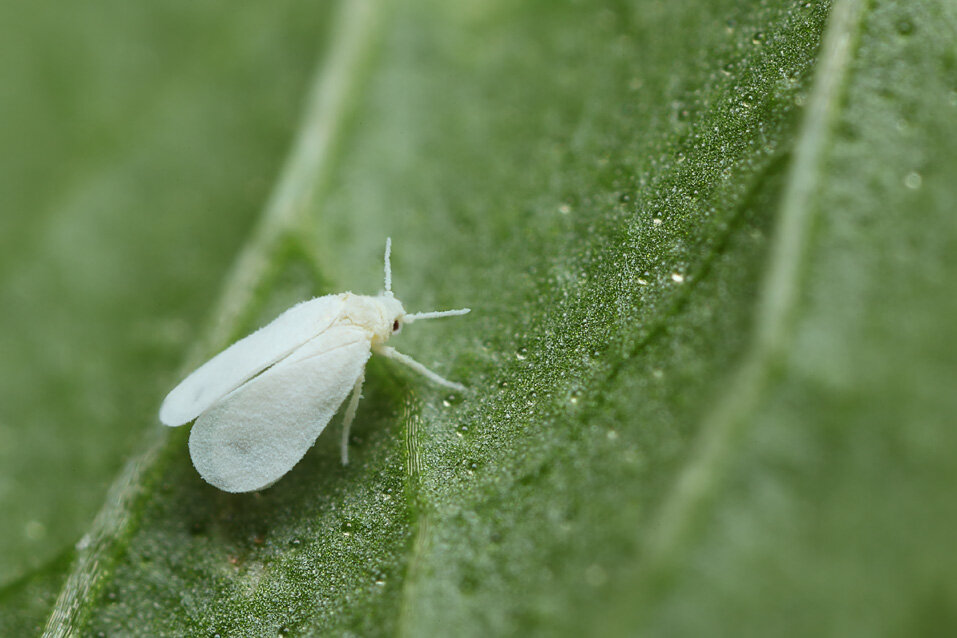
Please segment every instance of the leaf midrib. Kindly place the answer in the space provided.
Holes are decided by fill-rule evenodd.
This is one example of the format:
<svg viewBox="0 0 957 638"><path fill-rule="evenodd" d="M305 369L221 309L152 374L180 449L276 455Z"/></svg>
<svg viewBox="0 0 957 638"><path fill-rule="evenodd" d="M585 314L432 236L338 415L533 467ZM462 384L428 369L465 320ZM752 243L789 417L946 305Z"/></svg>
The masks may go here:
<svg viewBox="0 0 957 638"><path fill-rule="evenodd" d="M735 444L749 424L747 417L757 406L777 363L790 343L808 250L809 235L818 211L813 200L820 179L828 135L837 117L854 43L864 12L864 0L836 0L832 7L805 113L797 132L792 162L783 189L776 227L769 253L770 259L755 309L754 336L724 398L698 430L701 434L671 492L663 501L653 522L647 558L652 579L664 574L670 569L691 540L696 521L703 515L722 484L722 478L736 449Z"/></svg>
<svg viewBox="0 0 957 638"><path fill-rule="evenodd" d="M367 74L366 64L375 45L383 11L376 0L351 0L341 3L331 31L335 38L313 78L304 115L295 135L293 148L281 171L278 182L249 240L237 259L223 288L210 325L209 335L195 344L183 367L188 368L230 340L239 328L244 312L254 301L255 290L266 274L272 256L285 236L297 228L324 184L352 102ZM122 548L128 542L143 500L149 496L150 477L162 472L165 447L169 439L165 432L152 429L148 433L144 451L129 462L111 486L106 501L86 534L44 630L43 636L70 636L86 621L84 610L94 603Z"/></svg>

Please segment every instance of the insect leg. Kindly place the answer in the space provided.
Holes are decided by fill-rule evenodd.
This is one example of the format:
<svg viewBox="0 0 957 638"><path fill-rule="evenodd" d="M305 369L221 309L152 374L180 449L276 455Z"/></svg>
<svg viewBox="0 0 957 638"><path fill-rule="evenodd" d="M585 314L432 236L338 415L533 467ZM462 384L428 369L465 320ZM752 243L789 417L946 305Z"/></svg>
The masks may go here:
<svg viewBox="0 0 957 638"><path fill-rule="evenodd" d="M361 397L361 391L364 381L364 368L358 378L354 386L351 397L344 416L342 437L341 444L341 459L343 465L348 465L348 444L351 426L356 413L359 400Z"/></svg>
<svg viewBox="0 0 957 638"><path fill-rule="evenodd" d="M393 359L405 365L424 376L435 383L458 391L464 391L467 389L463 385L446 379L430 370L407 355L401 353L389 346L378 345L373 347L373 351L388 358Z"/></svg>

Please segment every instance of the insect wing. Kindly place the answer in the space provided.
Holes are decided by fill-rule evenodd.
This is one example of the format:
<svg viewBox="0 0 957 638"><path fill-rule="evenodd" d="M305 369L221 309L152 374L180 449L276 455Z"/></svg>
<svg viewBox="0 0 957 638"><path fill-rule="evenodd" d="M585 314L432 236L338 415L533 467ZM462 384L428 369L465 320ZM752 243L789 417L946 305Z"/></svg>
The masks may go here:
<svg viewBox="0 0 957 638"><path fill-rule="evenodd" d="M298 304L287 310L269 324L233 344L198 368L168 394L160 408L160 421L169 426L178 426L193 420L214 403L266 368L280 360L331 326L337 318L342 307L342 295L328 295Z"/></svg>
<svg viewBox="0 0 957 638"><path fill-rule="evenodd" d="M352 325L330 328L266 372L238 388L201 415L193 426L189 441L190 454L197 470L207 482L227 492L249 492L269 486L285 474L304 456L352 389L370 356L370 334Z"/></svg>

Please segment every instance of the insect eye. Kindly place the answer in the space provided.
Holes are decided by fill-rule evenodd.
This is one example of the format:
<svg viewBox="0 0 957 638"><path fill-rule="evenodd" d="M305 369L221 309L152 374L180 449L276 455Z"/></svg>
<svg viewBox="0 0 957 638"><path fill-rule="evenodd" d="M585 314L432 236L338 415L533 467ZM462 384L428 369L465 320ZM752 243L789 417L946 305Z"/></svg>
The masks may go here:
<svg viewBox="0 0 957 638"><path fill-rule="evenodd" d="M395 320L392 327L392 331L393 333L397 333L400 331L401 325L399 321L400 320Z"/></svg>

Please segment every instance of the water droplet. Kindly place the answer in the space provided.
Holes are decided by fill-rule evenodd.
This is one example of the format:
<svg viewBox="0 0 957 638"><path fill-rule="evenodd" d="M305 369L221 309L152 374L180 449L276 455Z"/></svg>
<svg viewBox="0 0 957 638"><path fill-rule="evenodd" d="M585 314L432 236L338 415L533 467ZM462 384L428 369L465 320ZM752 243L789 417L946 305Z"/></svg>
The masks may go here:
<svg viewBox="0 0 957 638"><path fill-rule="evenodd" d="M671 274L671 279L676 283L682 283L686 280L685 279L684 275L681 274L676 272Z"/></svg>
<svg viewBox="0 0 957 638"><path fill-rule="evenodd" d="M640 285L646 285L648 284L647 280L646 280L642 278L638 278L636 282Z"/></svg>
<svg viewBox="0 0 957 638"><path fill-rule="evenodd" d="M31 520L24 525L24 533L28 540L35 541L40 540L46 536L46 527L42 522L35 520Z"/></svg>
<svg viewBox="0 0 957 638"><path fill-rule="evenodd" d="M766 39L765 33L758 31L753 35L752 39L752 43L756 45L760 45L764 43Z"/></svg>
<svg viewBox="0 0 957 638"><path fill-rule="evenodd" d="M907 36L912 34L914 30L914 25L913 21L909 18L906 17L899 19L896 25L896 28L899 34Z"/></svg>
<svg viewBox="0 0 957 638"><path fill-rule="evenodd" d="M618 433L614 430L607 430L609 431L605 434L610 441L614 441L618 439Z"/></svg>
<svg viewBox="0 0 957 638"><path fill-rule="evenodd" d="M76 543L75 548L78 551L82 551L86 549L91 545L92 541L91 535L87 533Z"/></svg>
<svg viewBox="0 0 957 638"><path fill-rule="evenodd" d="M910 172L904 179L904 185L908 188L915 190L920 188L922 184L922 177L919 173L915 172Z"/></svg>
<svg viewBox="0 0 957 638"><path fill-rule="evenodd" d="M566 215L570 214L571 210L571 207L567 204L563 204L559 206L558 210L560 214Z"/></svg>
<svg viewBox="0 0 957 638"><path fill-rule="evenodd" d="M653 218L652 223L656 226L660 226L663 222L664 221L660 218L655 217L657 218Z"/></svg>
<svg viewBox="0 0 957 638"><path fill-rule="evenodd" d="M526 360L527 358L527 348L523 347L515 354L517 360Z"/></svg>
<svg viewBox="0 0 957 638"><path fill-rule="evenodd" d="M607 572L599 564L591 564L585 571L585 580L590 586L597 587L603 585L608 579Z"/></svg>

